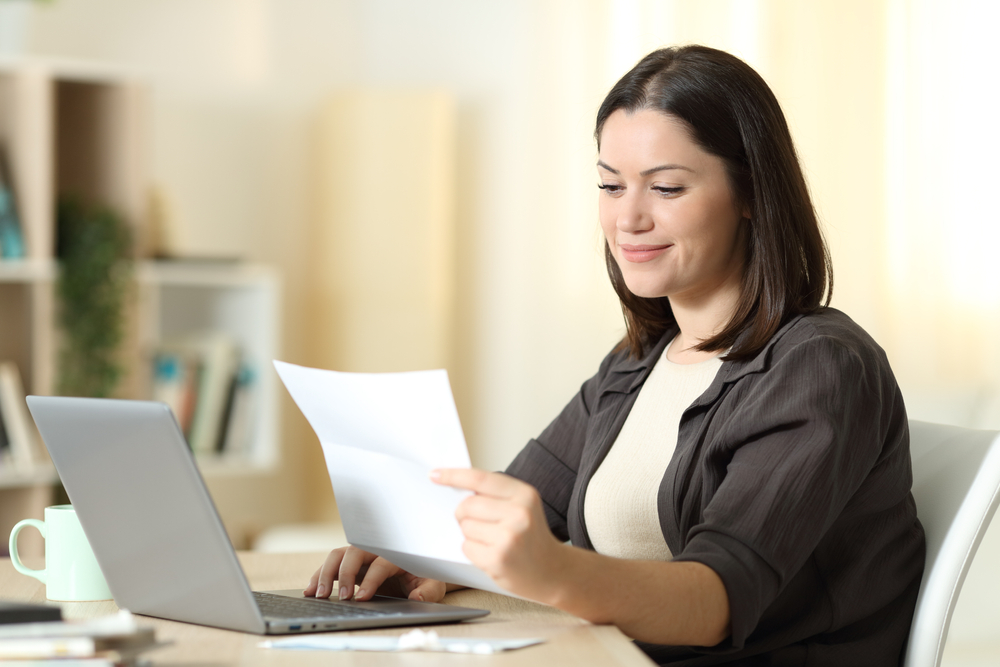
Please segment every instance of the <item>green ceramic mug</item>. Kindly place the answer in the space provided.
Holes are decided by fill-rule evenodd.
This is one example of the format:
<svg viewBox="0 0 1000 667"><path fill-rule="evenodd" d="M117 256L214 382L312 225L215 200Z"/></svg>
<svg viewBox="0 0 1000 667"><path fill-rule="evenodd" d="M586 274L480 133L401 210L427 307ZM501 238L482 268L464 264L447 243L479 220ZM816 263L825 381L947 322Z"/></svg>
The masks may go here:
<svg viewBox="0 0 1000 667"><path fill-rule="evenodd" d="M46 598L57 601L91 601L112 599L111 593L72 505L58 505L44 508L44 522L33 519L22 520L14 526L10 536L9 548L12 564L17 571L37 579L46 585ZM18 556L17 545L17 534L28 525L37 528L45 539L45 570L35 570L25 567Z"/></svg>

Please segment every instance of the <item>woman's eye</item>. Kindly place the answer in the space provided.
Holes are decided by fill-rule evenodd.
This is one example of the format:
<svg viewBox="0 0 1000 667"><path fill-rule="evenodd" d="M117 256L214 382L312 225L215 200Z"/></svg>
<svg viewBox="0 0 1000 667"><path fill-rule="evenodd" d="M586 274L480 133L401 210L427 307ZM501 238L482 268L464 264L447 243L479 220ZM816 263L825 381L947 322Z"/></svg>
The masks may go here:
<svg viewBox="0 0 1000 667"><path fill-rule="evenodd" d="M685 189L682 187L653 186L652 189L659 194L668 196L671 195L675 195L683 191Z"/></svg>
<svg viewBox="0 0 1000 667"><path fill-rule="evenodd" d="M602 190L609 194L617 194L623 191L624 188L620 185L614 184L608 184L600 183L597 187Z"/></svg>

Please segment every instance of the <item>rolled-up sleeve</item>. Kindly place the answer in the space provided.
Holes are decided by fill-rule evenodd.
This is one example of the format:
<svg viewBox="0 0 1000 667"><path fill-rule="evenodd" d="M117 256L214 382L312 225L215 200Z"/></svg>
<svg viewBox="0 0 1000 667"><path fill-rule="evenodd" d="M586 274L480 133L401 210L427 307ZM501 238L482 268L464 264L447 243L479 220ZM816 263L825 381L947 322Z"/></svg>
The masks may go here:
<svg viewBox="0 0 1000 667"><path fill-rule="evenodd" d="M759 623L762 615L809 559L835 522L849 515L851 501L885 452L885 439L896 395L895 384L884 386L883 363L874 353L866 357L831 337L817 336L798 343L783 354L768 371L733 387L731 398L737 406L721 423L713 423L704 464L722 478L702 509L701 520L687 531L684 547L674 560L700 562L712 568L724 582L730 602L731 648L740 649Z"/></svg>

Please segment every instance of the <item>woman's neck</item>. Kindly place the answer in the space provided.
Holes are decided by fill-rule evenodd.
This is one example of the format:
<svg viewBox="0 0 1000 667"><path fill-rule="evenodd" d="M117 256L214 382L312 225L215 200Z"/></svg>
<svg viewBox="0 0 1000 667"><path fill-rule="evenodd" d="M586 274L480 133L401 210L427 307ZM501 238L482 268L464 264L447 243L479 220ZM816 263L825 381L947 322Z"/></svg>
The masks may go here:
<svg viewBox="0 0 1000 667"><path fill-rule="evenodd" d="M736 308L740 294L740 284L729 284L721 287L706 299L689 299L670 297L671 309L680 330L677 336L667 350L667 358L672 362L680 364L698 363L719 355L722 351L701 351L694 348L700 344L721 332L730 321Z"/></svg>

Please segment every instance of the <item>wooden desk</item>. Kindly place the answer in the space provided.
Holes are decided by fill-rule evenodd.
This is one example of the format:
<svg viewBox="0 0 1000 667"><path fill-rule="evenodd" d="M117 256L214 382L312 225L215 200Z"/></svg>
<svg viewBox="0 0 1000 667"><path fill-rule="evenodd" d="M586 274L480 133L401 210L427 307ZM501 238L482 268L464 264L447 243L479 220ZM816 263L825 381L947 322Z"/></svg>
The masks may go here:
<svg viewBox="0 0 1000 667"><path fill-rule="evenodd" d="M632 667L647 667L654 664L615 627L594 625L555 609L482 591L466 590L448 594L446 603L492 610L485 618L459 624L432 626L442 637L545 637L547 643L493 656L458 655L439 653L383 653L269 650L256 647L263 638L259 636L140 616L140 623L154 625L158 639L172 641L173 645L145 654L156 665L186 664L321 665L474 665L480 667L491 665L590 665ZM302 588L323 558L323 554L273 554L239 553L240 559L252 587L259 590ZM44 586L35 579L16 573L9 559L0 559L0 599L39 602L45 602ZM118 609L113 602L62 603L64 618L82 618L113 613ZM411 628L395 628L351 633L360 634L400 635ZM36 568L42 566L41 559L28 558L25 565Z"/></svg>

